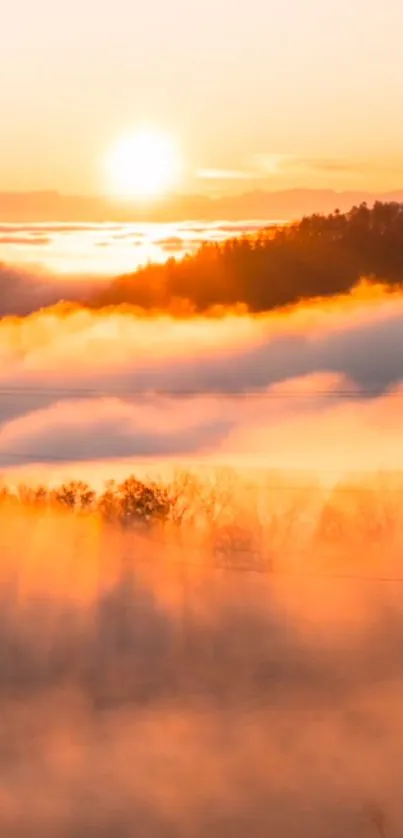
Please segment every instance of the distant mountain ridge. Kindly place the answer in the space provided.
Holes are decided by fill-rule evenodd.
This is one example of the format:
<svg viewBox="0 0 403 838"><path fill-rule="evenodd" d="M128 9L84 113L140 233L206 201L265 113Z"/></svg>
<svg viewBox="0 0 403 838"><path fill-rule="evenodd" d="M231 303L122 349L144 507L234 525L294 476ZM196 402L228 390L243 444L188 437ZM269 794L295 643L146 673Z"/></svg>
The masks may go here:
<svg viewBox="0 0 403 838"><path fill-rule="evenodd" d="M376 201L403 201L403 189L378 194L368 191L337 191L330 189L299 189L275 191L256 190L241 194L216 198L200 195L174 195L148 206L144 203L112 200L101 196L85 196L65 195L56 191L16 192L0 192L0 222L21 223L44 222L130 222L173 222L190 220L213 221L225 220L236 221L246 219L287 221L293 220L312 213L329 213L336 209L345 212L352 206L366 201L370 206Z"/></svg>

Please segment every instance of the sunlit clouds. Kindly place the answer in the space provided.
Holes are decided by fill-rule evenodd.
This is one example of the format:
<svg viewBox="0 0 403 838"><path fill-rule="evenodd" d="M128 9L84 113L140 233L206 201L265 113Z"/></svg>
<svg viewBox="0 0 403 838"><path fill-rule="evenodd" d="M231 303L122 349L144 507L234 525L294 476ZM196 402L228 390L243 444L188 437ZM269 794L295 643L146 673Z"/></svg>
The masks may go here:
<svg viewBox="0 0 403 838"><path fill-rule="evenodd" d="M96 312L75 306L51 308L22 319L4 319L0 324L1 396L0 462L5 470L38 464L79 464L82 473L85 461L104 463L106 474L114 461L130 470L135 462L171 461L263 466L267 468L314 471L323 476L342 471L403 468L398 441L403 417L402 323L403 303L401 296L367 291L326 302L304 305L282 313L253 317L229 312L226 316L175 318L168 315L144 315L127 307Z"/></svg>
<svg viewBox="0 0 403 838"><path fill-rule="evenodd" d="M203 242L213 241L221 242L236 235L256 232L268 225L265 220L235 221L160 223L54 223L0 224L0 251L5 263L13 267L8 268L0 262L0 275L7 270L17 271L23 266L36 276L40 269L59 275L83 277L113 277L120 273L130 272L150 261L162 262L171 256L179 258L188 253L194 253ZM11 286L7 292L11 296L14 290Z"/></svg>

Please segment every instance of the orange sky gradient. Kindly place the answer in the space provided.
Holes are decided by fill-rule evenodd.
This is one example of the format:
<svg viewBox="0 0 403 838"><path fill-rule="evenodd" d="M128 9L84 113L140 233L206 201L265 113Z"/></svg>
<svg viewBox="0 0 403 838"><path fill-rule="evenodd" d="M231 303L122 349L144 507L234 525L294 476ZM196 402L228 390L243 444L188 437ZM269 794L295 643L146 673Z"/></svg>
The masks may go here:
<svg viewBox="0 0 403 838"><path fill-rule="evenodd" d="M74 0L64 5L47 0L17 0L4 10L0 35L0 111L3 115L0 139L0 192L58 189L65 193L94 195L106 191L101 169L112 144L147 123L175 138L183 152L183 175L176 188L184 193L231 194L254 188L277 189L301 187L386 191L403 187L403 125L399 107L403 94L401 42L403 7L397 0L387 0L381 5L372 0L330 0L326 4L318 0L251 0L247 5L221 0L208 0L195 6L182 0L154 0L140 5L128 0L100 3L90 0Z"/></svg>

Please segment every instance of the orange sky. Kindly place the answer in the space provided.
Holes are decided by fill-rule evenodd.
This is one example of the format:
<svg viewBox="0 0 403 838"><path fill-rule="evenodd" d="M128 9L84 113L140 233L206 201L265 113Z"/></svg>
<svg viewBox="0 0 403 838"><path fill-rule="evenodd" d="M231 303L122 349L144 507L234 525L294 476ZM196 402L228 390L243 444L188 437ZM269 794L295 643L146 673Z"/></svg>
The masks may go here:
<svg viewBox="0 0 403 838"><path fill-rule="evenodd" d="M129 0L71 0L66 5L48 0L16 0L3 11L0 35L0 110L2 117L0 140L0 191L56 188L68 193L100 193L104 187L101 172L105 156L114 142L146 121L174 136L183 150L184 174L178 189L193 192L239 192L256 185L274 189L301 186L386 190L403 186L403 124L399 107L403 94L401 43L403 7L399 0L353 0L288 0L249 0L248 4L209 0L195 4L182 0L152 0L142 5Z"/></svg>

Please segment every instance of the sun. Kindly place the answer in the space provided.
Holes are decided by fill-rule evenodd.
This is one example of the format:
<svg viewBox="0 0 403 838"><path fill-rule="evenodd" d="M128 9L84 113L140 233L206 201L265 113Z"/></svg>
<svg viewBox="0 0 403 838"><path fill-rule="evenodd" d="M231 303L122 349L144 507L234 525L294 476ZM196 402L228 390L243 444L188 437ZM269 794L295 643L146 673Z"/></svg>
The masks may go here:
<svg viewBox="0 0 403 838"><path fill-rule="evenodd" d="M179 152L173 140L167 135L160 131L145 129L120 139L112 149L107 159L107 173L109 190L118 197L148 199L160 197L176 186L180 179L181 161Z"/></svg>

